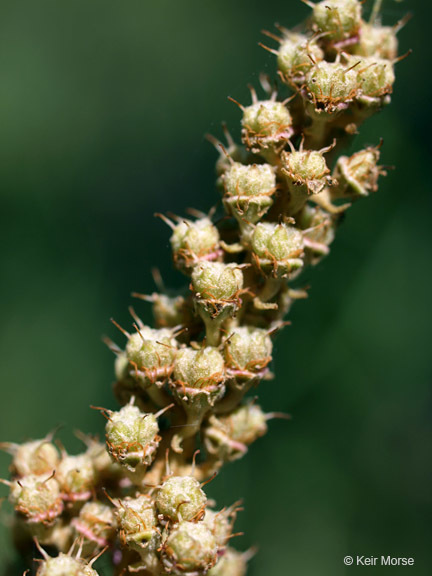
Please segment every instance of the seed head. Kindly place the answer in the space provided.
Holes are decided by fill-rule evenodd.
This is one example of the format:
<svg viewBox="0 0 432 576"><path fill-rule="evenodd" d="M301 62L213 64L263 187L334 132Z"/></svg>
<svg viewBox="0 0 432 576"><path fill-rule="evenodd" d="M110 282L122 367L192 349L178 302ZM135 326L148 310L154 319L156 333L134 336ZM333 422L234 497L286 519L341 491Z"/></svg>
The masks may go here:
<svg viewBox="0 0 432 576"><path fill-rule="evenodd" d="M214 537L210 531L203 523L181 522L178 526L174 528L165 542L162 553L162 561L166 571L175 575L191 574L206 574L209 569L214 566L217 560L217 556L218 548Z"/></svg>
<svg viewBox="0 0 432 576"><path fill-rule="evenodd" d="M196 479L190 476L172 476L166 480L158 491L156 497L156 504L158 512L165 518L174 522L185 521L197 521L203 516L207 500L206 496L199 483Z"/></svg>

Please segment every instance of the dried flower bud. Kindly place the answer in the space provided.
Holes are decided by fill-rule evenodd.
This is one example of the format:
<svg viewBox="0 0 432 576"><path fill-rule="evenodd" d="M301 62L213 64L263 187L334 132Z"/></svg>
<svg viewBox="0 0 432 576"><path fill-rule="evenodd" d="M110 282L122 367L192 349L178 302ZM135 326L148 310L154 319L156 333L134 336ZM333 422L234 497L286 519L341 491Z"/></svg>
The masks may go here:
<svg viewBox="0 0 432 576"><path fill-rule="evenodd" d="M340 184L335 191L335 194L339 196L366 196L371 192L376 192L378 188L378 179L380 175L384 175L387 173L378 164L380 156L379 147L369 147L352 155L351 157L341 156L338 161L335 169L334 174Z"/></svg>
<svg viewBox="0 0 432 576"><path fill-rule="evenodd" d="M208 528L202 523L181 522L178 526L173 529L165 543L162 552L162 560L165 570L176 575L189 574L206 574L209 569L214 566L217 560L218 547L212 534Z"/></svg>
<svg viewBox="0 0 432 576"><path fill-rule="evenodd" d="M4 443L0 444L0 448L11 454L13 458L11 465L12 474L22 477L32 474L39 475L51 473L57 466L60 459L58 451L54 444L48 439L44 439L27 442L22 444Z"/></svg>
<svg viewBox="0 0 432 576"><path fill-rule="evenodd" d="M152 462L155 456L160 441L159 428L156 415L149 413L144 413L136 406L128 404L116 412L107 411L109 418L106 425L106 439L108 450L113 460L124 466L130 471L134 471L138 466L142 465L149 466Z"/></svg>
<svg viewBox="0 0 432 576"><path fill-rule="evenodd" d="M374 24L374 25L363 22L361 28L361 32L359 41L353 48L353 53L365 57L373 57L381 59L387 59L392 61L397 58L398 49L397 30L393 27L383 26Z"/></svg>
<svg viewBox="0 0 432 576"><path fill-rule="evenodd" d="M165 381L171 374L175 356L177 343L173 337L171 331L167 329L154 330L144 325L136 332L129 337L126 347L126 353L128 360L134 369L130 371L145 389L153 384Z"/></svg>
<svg viewBox="0 0 432 576"><path fill-rule="evenodd" d="M300 34L290 34L287 38L283 40L278 51L278 66L283 75L289 78L302 78L311 68L314 62L319 64L324 58L323 52L314 40Z"/></svg>
<svg viewBox="0 0 432 576"><path fill-rule="evenodd" d="M163 483L156 496L156 504L158 512L166 518L174 522L185 521L198 521L203 516L207 500L206 496L199 482L191 476L171 476Z"/></svg>
<svg viewBox="0 0 432 576"><path fill-rule="evenodd" d="M225 205L229 207L231 213L240 221L245 221L253 224L259 221L272 205L273 201L271 197L276 190L276 176L273 167L268 164L256 165L258 164L247 165L243 165L239 163L233 163L224 175L225 199L224 197Z"/></svg>
<svg viewBox="0 0 432 576"><path fill-rule="evenodd" d="M69 555L61 553L60 555L54 558L46 557L41 563L37 572L37 576L98 576L98 573L84 560L80 558L74 558Z"/></svg>
<svg viewBox="0 0 432 576"><path fill-rule="evenodd" d="M293 134L292 121L292 117L286 106L281 102L270 100L256 102L243 109L242 127L243 125L242 136L243 140L247 147L254 151L276 145L289 138Z"/></svg>
<svg viewBox="0 0 432 576"><path fill-rule="evenodd" d="M92 502L87 502L80 511L79 516L73 519L72 523L77 533L84 538L84 556L89 556L98 548L102 548L108 545L114 539L116 531L115 528L115 519L113 509L109 506L97 501Z"/></svg>
<svg viewBox="0 0 432 576"><path fill-rule="evenodd" d="M61 497L59 484L52 474L47 478L32 474L15 481L10 484L10 500L16 511L26 517L27 521L31 523L37 523L48 524L54 521L63 511L63 503Z"/></svg>
<svg viewBox="0 0 432 576"><path fill-rule="evenodd" d="M343 41L356 36L358 33L362 22L361 17L361 3L357 0L324 0L313 6L313 11L312 20L315 28L322 32L326 32L325 40L329 40L334 43Z"/></svg>
<svg viewBox="0 0 432 576"><path fill-rule="evenodd" d="M272 358L272 343L267 331L258 328L250 327L236 327L225 342L224 352L227 376L234 378L239 381L249 380L257 376L261 378L264 376L267 366Z"/></svg>
<svg viewBox="0 0 432 576"><path fill-rule="evenodd" d="M60 485L62 493L62 498L73 502L87 500L91 497L96 481L96 474L94 469L92 460L87 453L75 456L64 455L57 469L57 473L56 477Z"/></svg>
<svg viewBox="0 0 432 576"><path fill-rule="evenodd" d="M359 86L357 70L336 62L329 62L323 61L312 68L306 77L305 87L314 107L315 111L319 113L326 112L330 114L345 109L350 102L357 96Z"/></svg>
<svg viewBox="0 0 432 576"><path fill-rule="evenodd" d="M133 549L138 549L153 539L157 538L158 533L157 528L157 518L154 503L150 496L146 495L141 495L136 498L127 497L118 501L115 512L121 541L125 544L129 545L135 545Z"/></svg>
<svg viewBox="0 0 432 576"><path fill-rule="evenodd" d="M252 236L251 243L253 252L252 255L257 266L260 269L266 274L270 273L275 277L285 277L303 266L303 235L298 229L290 225L269 223L259 223L255 228Z"/></svg>
<svg viewBox="0 0 432 576"><path fill-rule="evenodd" d="M187 271L198 262L202 260L207 261L212 261L219 260L222 254L219 244L219 233L216 227L212 223L209 218L202 218L196 221L184 220L175 226L170 240L173 252L174 261L179 268Z"/></svg>
<svg viewBox="0 0 432 576"><path fill-rule="evenodd" d="M239 459L247 453L247 446L263 435L267 432L266 416L258 405L248 404L238 408L228 415L218 416L212 415L208 420L208 425L204 431L204 443L208 452L218 459L225 461L233 461Z"/></svg>
<svg viewBox="0 0 432 576"><path fill-rule="evenodd" d="M208 572L208 576L246 576L247 562L246 555L239 552L231 548L227 548L214 567Z"/></svg>
<svg viewBox="0 0 432 576"><path fill-rule="evenodd" d="M315 150L293 150L290 152L282 152L282 158L283 166L282 171L293 185L305 188L305 194L307 195L320 193L326 185L332 184L332 180L327 177L330 172L327 166L324 155L328 148L319 151Z"/></svg>

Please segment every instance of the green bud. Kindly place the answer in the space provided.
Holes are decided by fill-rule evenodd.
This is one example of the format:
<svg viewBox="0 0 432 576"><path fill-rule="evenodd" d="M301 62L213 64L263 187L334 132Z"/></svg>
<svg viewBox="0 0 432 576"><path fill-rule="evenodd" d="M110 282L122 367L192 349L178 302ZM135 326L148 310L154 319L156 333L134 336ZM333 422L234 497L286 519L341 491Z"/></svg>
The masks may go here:
<svg viewBox="0 0 432 576"><path fill-rule="evenodd" d="M63 503L61 497L59 484L53 475L44 478L39 475L30 474L10 484L10 494L9 498L16 511L26 517L27 521L31 523L37 523L48 524L53 522L63 511Z"/></svg>
<svg viewBox="0 0 432 576"><path fill-rule="evenodd" d="M271 165L267 164L257 165L258 164L247 165L243 165L239 163L233 163L227 171L224 176L225 197L224 201L233 215L239 220L254 223L258 222L273 204L272 195L276 190L276 177L274 169Z"/></svg>
<svg viewBox="0 0 432 576"><path fill-rule="evenodd" d="M114 539L116 531L115 528L115 519L113 509L109 506L97 501L92 502L87 502L80 511L79 516L73 519L72 523L77 533L84 538L84 555L87 556L91 554L98 548L102 548L108 545Z"/></svg>
<svg viewBox="0 0 432 576"><path fill-rule="evenodd" d="M313 67L313 62L318 63L324 59L324 53L314 40L299 34L290 34L287 38L283 40L278 51L278 66L280 71L288 78L295 78L302 77Z"/></svg>
<svg viewBox="0 0 432 576"><path fill-rule="evenodd" d="M358 59L359 64L356 68L358 75L358 80L360 88L360 97L375 98L379 98L391 93L395 79L394 67L391 61L371 57ZM357 57L353 57L349 60L354 62Z"/></svg>
<svg viewBox="0 0 432 576"><path fill-rule="evenodd" d="M151 298L153 302L153 313L156 324L159 328L173 328L182 325L191 325L193 322L193 316L191 308L184 297L180 295L172 297L162 294L154 293Z"/></svg>
<svg viewBox="0 0 432 576"><path fill-rule="evenodd" d="M236 327L225 341L224 352L227 375L230 377L241 380L253 378L257 376L262 377L264 374L268 365L272 358L272 343L267 331L258 328L250 327Z"/></svg>
<svg viewBox="0 0 432 576"><path fill-rule="evenodd" d="M344 66L337 62L329 62L323 61L312 68L306 77L305 87L316 111L320 112L324 111L330 114L345 109L348 105L356 96L359 88L357 71Z"/></svg>
<svg viewBox="0 0 432 576"><path fill-rule="evenodd" d="M361 32L358 44L353 47L353 53L360 56L369 57L374 57L380 59L386 59L392 61L397 58L398 48L398 42L395 28L386 26L374 25L363 22L361 28Z"/></svg>
<svg viewBox="0 0 432 576"><path fill-rule="evenodd" d="M41 563L37 572L37 576L98 576L98 573L86 562L80 558L74 558L69 555L61 553L60 555L54 558L50 558L46 557Z"/></svg>
<svg viewBox="0 0 432 576"><path fill-rule="evenodd" d="M175 356L177 343L170 330L166 329L155 330L148 327L144 326L130 336L126 346L126 355L132 367L131 374L136 377L142 386L146 388L153 384L165 381L171 374Z"/></svg>
<svg viewBox="0 0 432 576"><path fill-rule="evenodd" d="M340 42L356 36L358 33L362 22L361 17L361 3L357 0L324 0L313 6L313 11L312 20L315 27L321 32L327 33L323 40L329 40L334 43Z"/></svg>
<svg viewBox="0 0 432 576"><path fill-rule="evenodd" d="M325 186L331 184L332 180L328 178L329 171L323 154L329 149L319 151L313 150L300 150L298 151L293 149L291 152L282 152L282 158L283 166L282 171L293 185L306 187L306 194L317 194L321 192Z"/></svg>
<svg viewBox="0 0 432 576"><path fill-rule="evenodd" d="M241 304L239 294L243 287L243 274L237 263L227 264L215 262L202 262L195 266L192 275L192 285L201 315L209 316L215 318L224 313L224 315L233 314Z"/></svg>
<svg viewBox="0 0 432 576"><path fill-rule="evenodd" d="M106 425L106 439L108 450L113 460L124 466L130 471L134 471L138 466L142 465L149 466L152 462L155 456L160 441L159 432L159 428L156 416L151 413L142 413L138 407L130 404L122 408L117 412L108 412L109 418Z"/></svg>
<svg viewBox="0 0 432 576"><path fill-rule="evenodd" d="M136 498L127 497L118 501L116 512L115 512L121 540L128 545L138 549L142 548L145 544L156 538L158 534L157 527L157 518L154 503L150 496L146 495L141 495Z"/></svg>
<svg viewBox="0 0 432 576"><path fill-rule="evenodd" d="M209 529L202 523L181 522L178 526L173 529L166 541L162 551L162 561L166 571L175 575L190 574L206 574L208 570L214 566L217 560L217 556L218 548L215 540Z"/></svg>
<svg viewBox="0 0 432 576"><path fill-rule="evenodd" d="M219 260L222 254L219 244L220 239L218 230L212 223L209 218L202 218L196 221L184 220L175 226L170 240L176 265L181 269L188 270L201 260L208 261L212 261Z"/></svg>
<svg viewBox="0 0 432 576"><path fill-rule="evenodd" d="M275 145L290 138L293 133L291 114L283 103L272 100L258 101L243 109L242 128L242 138L247 147L253 151Z"/></svg>
<svg viewBox="0 0 432 576"><path fill-rule="evenodd" d="M251 241L253 253L252 255L257 266L260 269L266 274L270 273L275 277L286 277L296 270L303 266L302 253L303 255L303 235L298 229L290 225L269 223L259 223L254 230Z"/></svg>
<svg viewBox="0 0 432 576"><path fill-rule="evenodd" d="M237 508L234 506L218 511L207 509L203 521L213 535L219 548L223 550L231 536L234 522L236 516Z"/></svg>
<svg viewBox="0 0 432 576"><path fill-rule="evenodd" d="M378 162L380 157L380 152L378 147L369 147L349 157L341 156L338 161L335 169L334 174L338 181L339 185L336 191L340 196L366 196L372 192L376 192L378 188L378 182L379 176L387 174L382 167L378 166Z"/></svg>
<svg viewBox="0 0 432 576"><path fill-rule="evenodd" d="M246 576L247 562L245 555L231 548L227 548L214 567L208 572L208 576Z"/></svg>
<svg viewBox="0 0 432 576"><path fill-rule="evenodd" d="M156 504L158 512L165 518L174 522L185 521L198 521L203 516L207 500L206 496L199 482L194 478L190 476L172 476L163 483L156 496Z"/></svg>
<svg viewBox="0 0 432 576"><path fill-rule="evenodd" d="M263 435L267 432L266 416L258 405L248 404L238 408L228 415L219 416L211 415L208 421L208 425L204 431L204 443L208 452L219 459L225 461L233 461L242 457L247 451L247 446Z"/></svg>
<svg viewBox="0 0 432 576"><path fill-rule="evenodd" d="M212 347L207 347L197 350L190 348L184 348L180 350L177 356L174 370L173 377L178 395L186 398L205 393L210 395L213 400L219 397L223 389L223 382L225 378L224 371L224 359L217 349Z"/></svg>
<svg viewBox="0 0 432 576"><path fill-rule="evenodd" d="M80 501L87 500L91 497L96 481L96 474L94 469L92 460L88 454L81 454L83 455L71 456L65 455L58 466L56 477L60 485L63 499L71 501Z"/></svg>

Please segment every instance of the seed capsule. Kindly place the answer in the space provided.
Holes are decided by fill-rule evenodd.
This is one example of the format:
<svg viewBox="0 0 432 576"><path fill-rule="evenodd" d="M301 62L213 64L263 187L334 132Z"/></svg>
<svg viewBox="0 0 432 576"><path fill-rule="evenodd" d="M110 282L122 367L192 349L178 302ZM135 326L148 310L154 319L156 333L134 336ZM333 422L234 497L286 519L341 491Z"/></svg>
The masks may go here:
<svg viewBox="0 0 432 576"><path fill-rule="evenodd" d="M28 522L33 523L50 524L63 512L63 503L61 497L59 483L52 475L46 478L32 474L15 481L10 484L10 494L9 498L16 511L26 517Z"/></svg>
<svg viewBox="0 0 432 576"><path fill-rule="evenodd" d="M96 483L96 474L94 469L92 460L87 453L75 456L65 455L58 466L56 477L60 485L62 493L62 498L73 502L78 501L88 500L91 496Z"/></svg>
<svg viewBox="0 0 432 576"><path fill-rule="evenodd" d="M77 533L84 538L83 556L90 556L96 549L106 547L115 537L115 519L113 509L109 506L97 501L92 502L87 502L80 511L79 516L73 519L72 523Z"/></svg>
<svg viewBox="0 0 432 576"><path fill-rule="evenodd" d="M175 226L170 240L173 252L174 262L178 268L187 272L192 267L198 262L202 261L215 261L220 259L222 252L219 246L219 233L216 227L212 223L209 218L203 218L195 221L184 220Z"/></svg>
<svg viewBox="0 0 432 576"><path fill-rule="evenodd" d="M86 562L82 559L78 558L74 558L69 555L61 553L60 555L54 558L47 558L42 561L37 572L37 576L98 576L98 573Z"/></svg>
<svg viewBox="0 0 432 576"><path fill-rule="evenodd" d="M267 331L258 328L250 327L236 327L225 341L224 350L224 354L226 366L226 372L228 376L241 382L245 380L249 380L256 377L263 377L272 355L272 343Z"/></svg>
<svg viewBox="0 0 432 576"><path fill-rule="evenodd" d="M128 497L118 500L115 513L118 525L121 541L125 544L139 550L141 548L149 542L156 539L158 535L156 510L152 499L147 495L141 495L135 498Z"/></svg>
<svg viewBox="0 0 432 576"><path fill-rule="evenodd" d="M300 150L298 151L293 149L291 152L282 152L282 158L283 166L282 171L288 178L291 184L298 187L303 187L306 195L317 194L321 192L325 186L331 184L332 180L328 178L329 170L325 161L324 154L328 149L320 151L312 150Z"/></svg>
<svg viewBox="0 0 432 576"><path fill-rule="evenodd" d="M58 450L50 440L45 439L27 442L20 444L6 443L0 444L0 448L11 454L13 458L11 466L11 470L12 474L22 477L32 474L38 475L49 474L57 467L60 459Z"/></svg>
<svg viewBox="0 0 432 576"><path fill-rule="evenodd" d="M357 0L324 0L313 6L313 11L312 20L315 27L320 31L326 33L324 39L334 43L344 41L357 35L362 22L361 17L361 3Z"/></svg>
<svg viewBox="0 0 432 576"><path fill-rule="evenodd" d="M324 58L324 53L315 41L303 35L297 34L290 34L287 38L283 40L278 51L278 66L283 75L289 78L302 78L311 68L314 62L319 64Z"/></svg>
<svg viewBox="0 0 432 576"><path fill-rule="evenodd" d="M177 575L190 574L206 574L208 570L214 566L217 560L218 547L212 534L208 528L202 523L181 522L178 526L174 528L165 542L162 553L162 562L167 572Z"/></svg>
<svg viewBox="0 0 432 576"><path fill-rule="evenodd" d="M225 196L224 201L230 212L241 222L245 221L253 224L259 221L272 205L273 201L271 197L276 192L276 176L273 167L268 164L256 165L258 164L244 165L237 163L233 163L225 174L223 179L225 191Z"/></svg>
<svg viewBox="0 0 432 576"><path fill-rule="evenodd" d="M207 427L204 432L204 441L206 448L210 454L224 461L233 461L238 459L246 454L248 445L252 443L267 432L266 417L259 406L250 404L241 406L226 416L210 416Z"/></svg>
<svg viewBox="0 0 432 576"><path fill-rule="evenodd" d="M283 141L288 139L293 133L291 114L283 103L272 100L258 101L243 109L242 127L243 125L242 136L243 140L247 147L254 151L276 145Z"/></svg>
<svg viewBox="0 0 432 576"><path fill-rule="evenodd" d="M147 388L152 385L158 383L163 383L171 374L175 356L177 343L172 335L172 331L165 329L155 330L143 325L137 332L130 335L126 347L126 356L131 366L130 372L139 382L142 387Z"/></svg>
<svg viewBox="0 0 432 576"><path fill-rule="evenodd" d="M190 476L172 476L166 480L158 491L156 497L156 504L158 512L166 518L174 522L185 521L197 521L203 516L207 500L206 496L199 483L196 479Z"/></svg>
<svg viewBox="0 0 432 576"><path fill-rule="evenodd" d="M363 22L361 26L361 32L359 41L353 48L353 53L360 56L371 57L393 61L397 58L398 50L398 42L395 28L386 26L377 25L373 25Z"/></svg>
<svg viewBox="0 0 432 576"><path fill-rule="evenodd" d="M254 260L257 267L265 273L280 278L289 276L295 271L303 266L303 236L301 232L293 226L284 224L260 223L255 228L252 237L251 242Z"/></svg>
<svg viewBox="0 0 432 576"><path fill-rule="evenodd" d="M320 112L324 111L330 114L337 112L346 108L351 101L356 97L359 88L357 71L348 66L344 66L337 62L328 62L324 61L312 68L306 77L306 90L316 111Z"/></svg>
<svg viewBox="0 0 432 576"><path fill-rule="evenodd" d="M155 456L160 441L159 428L156 415L151 413L144 413L136 406L130 404L123 407L117 412L108 411L109 418L106 425L106 439L108 450L114 461L124 466L129 470L133 472L138 466L142 465L149 466L152 462Z"/></svg>
<svg viewBox="0 0 432 576"><path fill-rule="evenodd" d="M379 98L392 92L395 77L394 68L391 61L371 57L358 59L359 64L356 68L358 72L358 79L360 90L360 98L364 97L371 98ZM357 60L354 56L350 61Z"/></svg>

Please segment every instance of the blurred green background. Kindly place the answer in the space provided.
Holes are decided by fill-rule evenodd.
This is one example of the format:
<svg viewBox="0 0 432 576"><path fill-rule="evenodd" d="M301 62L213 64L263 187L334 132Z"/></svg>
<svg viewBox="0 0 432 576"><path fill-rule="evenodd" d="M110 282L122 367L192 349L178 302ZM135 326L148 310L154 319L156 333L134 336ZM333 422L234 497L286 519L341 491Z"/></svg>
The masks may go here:
<svg viewBox="0 0 432 576"><path fill-rule="evenodd" d="M188 205L206 210L219 199L214 187L215 152L203 137L207 131L220 135L220 120L226 120L238 136L239 110L226 100L228 95L247 103L247 83L256 82L259 71L274 72L274 59L257 46L262 28L270 28L275 20L292 27L309 12L306 6L294 0L141 1L40 0L36 2L3 1L0 6L0 71L1 293L0 439L15 441L41 436L61 423L66 426L59 434L68 447L79 448L73 429L102 433L103 419L88 405L116 406L111 392L113 357L101 342L102 333L124 342L109 322L111 316L127 326L131 291L152 292L151 266L158 265L168 286L180 286L185 280L171 270L167 228L152 216L157 211L183 212ZM251 564L250 575L342 576L361 570L342 565L345 554L414 556L414 568L387 568L386 572L431 575L432 501L432 412L430 342L432 317L430 256L432 244L430 185L430 48L432 5L419 0L400 3L385 0L384 23L393 23L410 10L416 18L400 34L401 52L414 47L414 55L397 66L398 78L392 106L364 126L355 146L377 142L384 135L383 163L398 166L381 184L380 193L352 207L328 258L303 279L312 285L309 301L297 303L291 315L292 325L276 340L275 367L277 379L260 387L264 409L291 412L293 421L273 421L268 435L253 446L247 458L226 468L208 489L222 507L243 496L246 505L237 526L247 534L236 543L244 548L258 543L260 551ZM13 553L4 529L0 541L0 564L3 568ZM7 477L8 456L0 455L0 476ZM135 309L149 322L150 310L138 302ZM362 568L380 575L384 568Z"/></svg>

